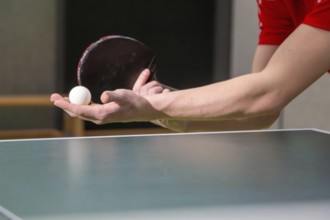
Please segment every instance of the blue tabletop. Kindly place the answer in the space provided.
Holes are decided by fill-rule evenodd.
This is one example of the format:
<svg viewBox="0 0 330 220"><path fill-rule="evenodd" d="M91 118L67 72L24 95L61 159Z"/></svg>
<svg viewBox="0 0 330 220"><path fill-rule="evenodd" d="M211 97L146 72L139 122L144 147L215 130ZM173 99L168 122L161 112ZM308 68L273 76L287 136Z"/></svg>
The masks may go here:
<svg viewBox="0 0 330 220"><path fill-rule="evenodd" d="M195 133L155 135L116 136L98 137L0 141L0 204L3 215L2 219L46 219L51 216L62 216L62 219L75 219L66 216L85 216L92 215L146 212L154 210L191 210L191 214L199 210L217 210L229 207L252 207L287 204L322 204L326 210L330 210L330 134L321 131L305 129L307 130L277 130L271 131ZM201 219L206 219L204 214Z"/></svg>

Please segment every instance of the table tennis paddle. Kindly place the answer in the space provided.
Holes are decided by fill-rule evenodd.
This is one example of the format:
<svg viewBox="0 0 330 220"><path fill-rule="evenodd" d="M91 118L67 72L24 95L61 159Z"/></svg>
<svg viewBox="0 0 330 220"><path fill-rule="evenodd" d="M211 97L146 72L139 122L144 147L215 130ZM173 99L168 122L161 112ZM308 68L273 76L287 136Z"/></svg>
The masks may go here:
<svg viewBox="0 0 330 220"><path fill-rule="evenodd" d="M92 95L92 101L96 103L100 103L100 95L106 90L113 90L121 88L128 89L132 89L135 82L142 71L147 68L152 72L149 80L157 80L156 77L157 68L156 57L152 50L147 46L138 40L124 36L114 35L112 36L106 36L91 44L84 52L79 62L77 72L78 84L87 87L90 91Z"/></svg>

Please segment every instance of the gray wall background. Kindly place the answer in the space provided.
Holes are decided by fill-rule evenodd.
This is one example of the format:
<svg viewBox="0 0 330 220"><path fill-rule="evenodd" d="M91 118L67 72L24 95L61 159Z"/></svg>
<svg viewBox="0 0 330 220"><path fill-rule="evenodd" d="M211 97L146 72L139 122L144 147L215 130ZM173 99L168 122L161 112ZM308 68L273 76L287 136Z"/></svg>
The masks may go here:
<svg viewBox="0 0 330 220"><path fill-rule="evenodd" d="M0 73L1 77L0 84L0 95L17 94L49 94L56 90L56 50L56 36L57 20L56 16L57 0L0 0L0 7ZM55 126L55 110L52 108L43 108L45 107L33 108L0 108L0 129L46 128Z"/></svg>

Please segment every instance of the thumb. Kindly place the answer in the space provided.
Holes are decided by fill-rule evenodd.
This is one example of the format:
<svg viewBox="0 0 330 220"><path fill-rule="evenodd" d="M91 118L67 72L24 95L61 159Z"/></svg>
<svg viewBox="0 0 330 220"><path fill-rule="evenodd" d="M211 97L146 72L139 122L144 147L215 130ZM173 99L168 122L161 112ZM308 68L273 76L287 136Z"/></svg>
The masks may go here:
<svg viewBox="0 0 330 220"><path fill-rule="evenodd" d="M142 86L147 83L148 80L151 74L150 70L148 69L144 69L139 76L136 81L132 89L133 92L137 94L139 93Z"/></svg>
<svg viewBox="0 0 330 220"><path fill-rule="evenodd" d="M100 99L103 104L109 103L111 100L110 101L111 92L110 91L106 91L102 93Z"/></svg>
<svg viewBox="0 0 330 220"><path fill-rule="evenodd" d="M114 91L107 91L103 92L100 98L102 103L105 104L111 102L117 102L118 104L124 101L125 100L126 90L124 89L118 89Z"/></svg>

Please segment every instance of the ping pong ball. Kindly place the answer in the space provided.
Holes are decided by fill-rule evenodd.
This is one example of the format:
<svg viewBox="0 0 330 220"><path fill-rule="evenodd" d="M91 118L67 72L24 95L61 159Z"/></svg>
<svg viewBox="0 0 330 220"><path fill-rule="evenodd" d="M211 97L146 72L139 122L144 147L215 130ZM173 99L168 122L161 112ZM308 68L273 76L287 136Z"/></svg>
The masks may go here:
<svg viewBox="0 0 330 220"><path fill-rule="evenodd" d="M70 103L80 105L87 105L90 103L91 99L91 94L89 90L86 87L82 86L77 86L73 88L72 88L69 94L69 99Z"/></svg>

